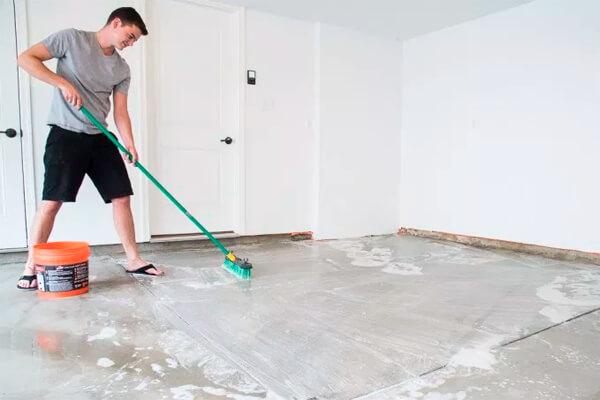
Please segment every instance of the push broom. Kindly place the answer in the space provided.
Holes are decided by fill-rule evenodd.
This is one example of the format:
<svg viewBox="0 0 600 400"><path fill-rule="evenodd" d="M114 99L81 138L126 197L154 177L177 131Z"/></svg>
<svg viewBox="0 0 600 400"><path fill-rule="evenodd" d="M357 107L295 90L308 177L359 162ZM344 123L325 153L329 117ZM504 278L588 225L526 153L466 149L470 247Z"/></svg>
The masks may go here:
<svg viewBox="0 0 600 400"><path fill-rule="evenodd" d="M137 160L134 165L165 195L197 228L199 228L226 257L223 264L225 268L241 279L250 279L251 275L252 264L246 259L242 259L237 257L230 251L203 226L195 217L191 215L175 197ZM91 114L89 110L82 106L79 110L106 136L107 136L116 147L130 158L132 157L131 153Z"/></svg>

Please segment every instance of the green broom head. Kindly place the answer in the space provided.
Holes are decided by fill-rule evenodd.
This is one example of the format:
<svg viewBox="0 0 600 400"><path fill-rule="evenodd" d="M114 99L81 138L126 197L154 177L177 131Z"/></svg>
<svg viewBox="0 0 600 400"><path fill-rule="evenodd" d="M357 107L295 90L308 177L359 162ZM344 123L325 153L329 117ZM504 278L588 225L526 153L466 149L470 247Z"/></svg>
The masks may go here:
<svg viewBox="0 0 600 400"><path fill-rule="evenodd" d="M252 265L247 259L243 259L237 258L234 254L230 252L225 258L223 266L239 278L244 279L250 279L251 275Z"/></svg>

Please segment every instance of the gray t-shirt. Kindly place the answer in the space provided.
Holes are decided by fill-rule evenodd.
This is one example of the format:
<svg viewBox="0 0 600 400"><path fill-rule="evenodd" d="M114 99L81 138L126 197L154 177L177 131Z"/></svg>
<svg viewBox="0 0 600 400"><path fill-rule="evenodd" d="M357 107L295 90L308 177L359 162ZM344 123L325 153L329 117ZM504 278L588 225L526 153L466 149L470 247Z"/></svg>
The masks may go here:
<svg viewBox="0 0 600 400"><path fill-rule="evenodd" d="M56 73L71 82L82 96L83 105L105 126L107 116L111 107L110 96L116 90L127 94L130 81L130 69L126 62L115 50L111 56L105 56L95 36L95 32L89 32L72 29L66 29L53 34L42 41L52 56L58 59ZM97 134L102 133L81 112L67 102L59 89L55 87L48 121L48 125L56 125L68 130L90 134Z"/></svg>

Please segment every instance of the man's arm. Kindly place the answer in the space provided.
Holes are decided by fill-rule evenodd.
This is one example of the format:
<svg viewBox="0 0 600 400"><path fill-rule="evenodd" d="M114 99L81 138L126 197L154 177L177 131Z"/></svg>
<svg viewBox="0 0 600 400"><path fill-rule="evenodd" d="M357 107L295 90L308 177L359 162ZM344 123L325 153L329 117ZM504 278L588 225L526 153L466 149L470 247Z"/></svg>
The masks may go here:
<svg viewBox="0 0 600 400"><path fill-rule="evenodd" d="M115 90L113 94L114 112L114 120L124 145L134 157L130 160L126 155L124 159L129 162L134 163L137 161L138 157L134 142L132 131L130 118L127 105L127 100L128 96L123 92Z"/></svg>
<svg viewBox="0 0 600 400"><path fill-rule="evenodd" d="M65 99L73 106L80 108L82 104L81 96L75 87L63 77L53 72L44 65L44 61L54 58L43 43L39 43L22 52L18 58L18 65L34 77L60 89Z"/></svg>

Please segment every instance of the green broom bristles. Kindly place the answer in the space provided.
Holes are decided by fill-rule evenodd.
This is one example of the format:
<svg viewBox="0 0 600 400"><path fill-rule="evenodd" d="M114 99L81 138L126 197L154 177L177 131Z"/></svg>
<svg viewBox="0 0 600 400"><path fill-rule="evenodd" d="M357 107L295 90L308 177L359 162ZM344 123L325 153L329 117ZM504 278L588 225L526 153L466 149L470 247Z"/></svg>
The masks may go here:
<svg viewBox="0 0 600 400"><path fill-rule="evenodd" d="M235 261L231 261L228 257L226 257L223 264L226 269L231 272L238 277L242 279L250 279L251 275L252 265L247 259L240 259L236 257Z"/></svg>

